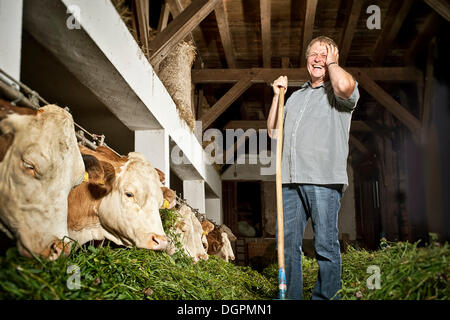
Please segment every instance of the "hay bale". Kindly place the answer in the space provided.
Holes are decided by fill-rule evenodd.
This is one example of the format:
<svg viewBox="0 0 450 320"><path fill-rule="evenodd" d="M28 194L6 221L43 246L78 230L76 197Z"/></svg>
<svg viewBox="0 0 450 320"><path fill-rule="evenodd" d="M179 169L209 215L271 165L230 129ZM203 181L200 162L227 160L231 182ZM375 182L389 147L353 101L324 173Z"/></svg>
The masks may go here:
<svg viewBox="0 0 450 320"><path fill-rule="evenodd" d="M191 86L191 68L196 56L196 50L192 42L181 41L172 51L160 64L159 67L158 76L165 86L175 103L180 117L184 120L192 131L194 130L195 119L192 111Z"/></svg>

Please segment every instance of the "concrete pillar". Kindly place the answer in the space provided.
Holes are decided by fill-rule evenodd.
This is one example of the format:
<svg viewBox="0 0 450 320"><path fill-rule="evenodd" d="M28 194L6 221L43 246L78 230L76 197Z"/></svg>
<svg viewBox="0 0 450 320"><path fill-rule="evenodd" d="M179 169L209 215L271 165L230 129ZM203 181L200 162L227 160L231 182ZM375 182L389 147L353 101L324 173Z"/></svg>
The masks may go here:
<svg viewBox="0 0 450 320"><path fill-rule="evenodd" d="M205 206L205 191L204 180L183 180L183 197L192 208L198 209L200 213L206 213Z"/></svg>
<svg viewBox="0 0 450 320"><path fill-rule="evenodd" d="M14 78L20 81L21 52L22 32L22 16L23 0L0 0L0 68Z"/></svg>
<svg viewBox="0 0 450 320"><path fill-rule="evenodd" d="M135 131L135 151L142 153L151 164L156 168L164 172L165 176L165 185L170 187L170 169L169 146L169 137L165 129L158 129L156 130L141 130Z"/></svg>
<svg viewBox="0 0 450 320"><path fill-rule="evenodd" d="M221 204L221 199L219 198L207 198L205 200L206 218L209 219L213 220L216 224L223 224L223 220Z"/></svg>

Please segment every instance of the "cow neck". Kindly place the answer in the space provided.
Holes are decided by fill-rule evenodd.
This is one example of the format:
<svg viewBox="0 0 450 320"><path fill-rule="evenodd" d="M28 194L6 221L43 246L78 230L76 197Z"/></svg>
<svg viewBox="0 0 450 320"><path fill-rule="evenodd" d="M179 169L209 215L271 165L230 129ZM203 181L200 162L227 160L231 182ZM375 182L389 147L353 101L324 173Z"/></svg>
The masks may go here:
<svg viewBox="0 0 450 320"><path fill-rule="evenodd" d="M98 214L98 206L100 205L101 199L93 199L90 194L88 188L88 182L84 182L70 191L68 199L68 226L69 232L76 233L78 237L82 233L90 234L91 233L99 234L98 230L101 226ZM98 241L102 239L94 239Z"/></svg>

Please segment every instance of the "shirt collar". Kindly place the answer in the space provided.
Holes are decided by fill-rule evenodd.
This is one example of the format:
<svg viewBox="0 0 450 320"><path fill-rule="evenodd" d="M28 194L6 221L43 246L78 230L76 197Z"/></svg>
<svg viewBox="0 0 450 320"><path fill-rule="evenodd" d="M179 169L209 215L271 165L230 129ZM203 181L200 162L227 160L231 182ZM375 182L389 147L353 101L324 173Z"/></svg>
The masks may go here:
<svg viewBox="0 0 450 320"><path fill-rule="evenodd" d="M311 80L308 80L308 81L304 83L301 87L301 88L305 88L309 86L309 87L314 89L322 87L327 87L330 83L329 79L328 81L325 81L320 84L320 85L314 88L312 87Z"/></svg>

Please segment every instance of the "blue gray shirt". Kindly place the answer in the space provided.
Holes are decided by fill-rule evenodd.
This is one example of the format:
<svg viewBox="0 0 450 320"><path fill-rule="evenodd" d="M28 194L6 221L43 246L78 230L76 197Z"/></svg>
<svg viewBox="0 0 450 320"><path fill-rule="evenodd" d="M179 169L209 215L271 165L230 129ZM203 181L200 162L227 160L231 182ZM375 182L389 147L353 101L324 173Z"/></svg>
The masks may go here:
<svg viewBox="0 0 450 320"><path fill-rule="evenodd" d="M355 88L349 99L343 99L335 95L330 81L326 81L314 89L309 80L298 90L293 93L286 102L284 112L284 133L282 159L282 183L329 184L343 184L345 189L348 184L347 168L348 146L349 134L352 114L359 98L358 84L356 83Z"/></svg>

